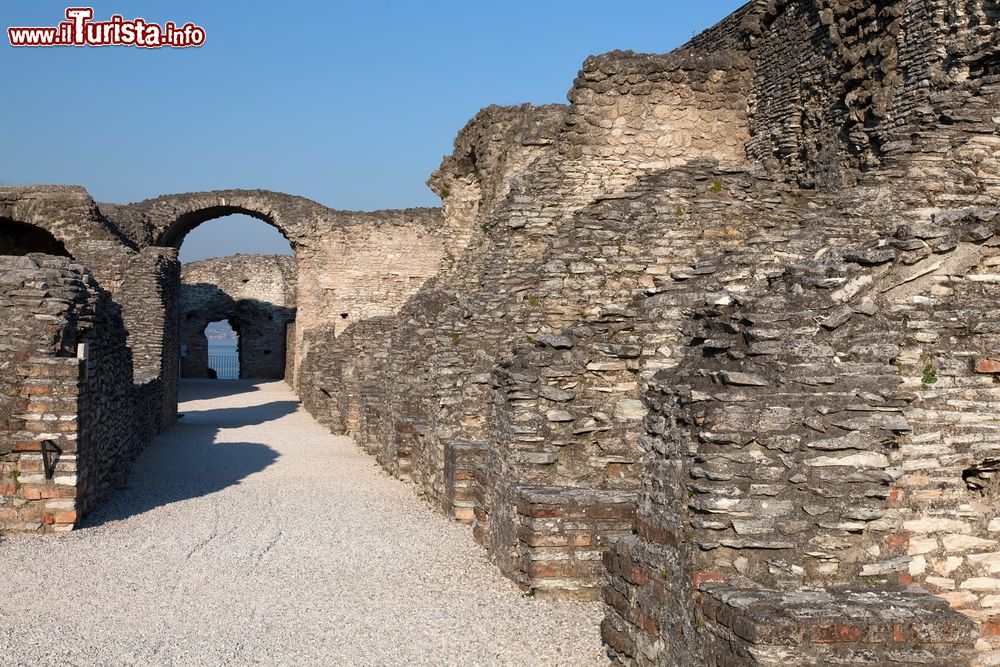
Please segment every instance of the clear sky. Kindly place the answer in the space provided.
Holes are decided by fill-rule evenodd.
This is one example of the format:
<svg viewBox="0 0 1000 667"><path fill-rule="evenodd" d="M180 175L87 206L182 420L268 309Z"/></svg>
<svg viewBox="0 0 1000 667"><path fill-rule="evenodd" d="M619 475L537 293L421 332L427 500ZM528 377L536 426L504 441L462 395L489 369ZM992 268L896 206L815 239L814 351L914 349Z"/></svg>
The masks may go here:
<svg viewBox="0 0 1000 667"><path fill-rule="evenodd" d="M167 193L229 188L263 188L301 195L335 208L366 210L440 204L424 183L466 121L485 105L563 102L585 57L615 49L666 53L744 4L742 0L671 1L511 0L492 4L475 0L246 2L175 0L169 2L93 0L92 5L97 21L116 13L161 24L191 22L206 28L206 45L196 49L80 48L11 48L4 33L0 50L4 87L0 124L5 129L0 165L0 181L7 184L68 183L84 185L98 201L131 202ZM184 244L183 259L241 252L270 252L288 245L263 223L231 217L195 229ZM3 0L2 27L54 26L62 19L67 3L48 0Z"/></svg>

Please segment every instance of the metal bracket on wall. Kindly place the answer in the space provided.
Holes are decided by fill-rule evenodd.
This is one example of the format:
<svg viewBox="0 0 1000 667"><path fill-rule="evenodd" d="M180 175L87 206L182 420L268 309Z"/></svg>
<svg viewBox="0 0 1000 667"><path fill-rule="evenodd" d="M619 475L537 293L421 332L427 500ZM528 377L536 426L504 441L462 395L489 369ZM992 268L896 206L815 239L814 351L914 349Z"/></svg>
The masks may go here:
<svg viewBox="0 0 1000 667"><path fill-rule="evenodd" d="M43 461L44 471L45 478L50 480L53 478L55 465L62 450L52 440L42 440L40 444Z"/></svg>

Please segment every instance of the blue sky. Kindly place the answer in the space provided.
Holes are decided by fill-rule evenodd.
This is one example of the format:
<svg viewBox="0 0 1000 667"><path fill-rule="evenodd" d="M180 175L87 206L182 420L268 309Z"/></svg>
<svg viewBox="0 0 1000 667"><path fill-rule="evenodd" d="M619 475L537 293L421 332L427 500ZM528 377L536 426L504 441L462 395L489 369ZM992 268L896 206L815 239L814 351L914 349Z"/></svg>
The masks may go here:
<svg viewBox="0 0 1000 667"><path fill-rule="evenodd" d="M456 132L484 105L563 102L585 56L615 49L665 53L743 5L742 1L674 2L519 1L363 2L147 2L92 2L97 21L116 13L157 23L190 21L206 28L207 43L198 49L76 48L10 48L4 33L0 52L5 90L0 119L6 131L0 167L0 182L9 184L68 183L84 185L98 201L130 202L166 193L229 188L264 188L306 196L334 208L368 210L440 204L423 183L451 147ZM287 244L263 223L233 216L198 227L185 241L184 259L234 252L271 252ZM58 24L68 4L42 0L3 0L2 27Z"/></svg>

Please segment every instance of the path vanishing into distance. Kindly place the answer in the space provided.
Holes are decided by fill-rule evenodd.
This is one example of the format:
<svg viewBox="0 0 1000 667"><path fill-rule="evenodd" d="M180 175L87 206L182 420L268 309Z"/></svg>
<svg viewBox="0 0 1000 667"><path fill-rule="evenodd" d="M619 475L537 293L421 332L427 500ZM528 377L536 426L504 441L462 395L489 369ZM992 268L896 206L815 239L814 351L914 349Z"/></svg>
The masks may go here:
<svg viewBox="0 0 1000 667"><path fill-rule="evenodd" d="M597 604L555 603L529 599L489 563L467 527L431 510L406 483L388 477L347 438L332 435L306 414L284 382L183 381L179 424L157 438L136 462L126 488L115 492L74 533L5 538L0 544L0 658L4 664L61 665L459 665L606 665L598 628L602 612Z"/></svg>

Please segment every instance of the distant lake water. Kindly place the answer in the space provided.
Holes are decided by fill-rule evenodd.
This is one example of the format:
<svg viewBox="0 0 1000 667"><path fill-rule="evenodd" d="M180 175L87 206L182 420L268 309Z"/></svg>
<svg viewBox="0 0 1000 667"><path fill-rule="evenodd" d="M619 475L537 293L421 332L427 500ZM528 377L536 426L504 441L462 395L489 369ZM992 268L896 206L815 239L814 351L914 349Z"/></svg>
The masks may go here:
<svg viewBox="0 0 1000 667"><path fill-rule="evenodd" d="M237 351L237 341L219 340L210 340L208 343L208 355L236 355Z"/></svg>
<svg viewBox="0 0 1000 667"><path fill-rule="evenodd" d="M217 378L221 380L235 379L239 377L239 363L237 359L237 342L229 340L210 340L208 343L209 367L215 370Z"/></svg>

